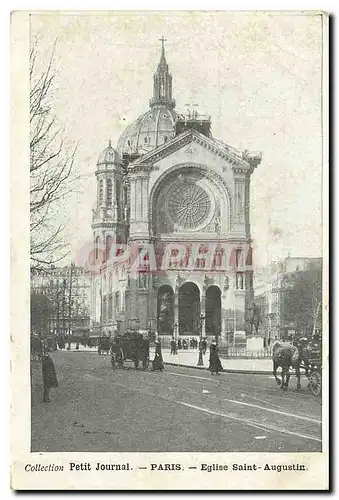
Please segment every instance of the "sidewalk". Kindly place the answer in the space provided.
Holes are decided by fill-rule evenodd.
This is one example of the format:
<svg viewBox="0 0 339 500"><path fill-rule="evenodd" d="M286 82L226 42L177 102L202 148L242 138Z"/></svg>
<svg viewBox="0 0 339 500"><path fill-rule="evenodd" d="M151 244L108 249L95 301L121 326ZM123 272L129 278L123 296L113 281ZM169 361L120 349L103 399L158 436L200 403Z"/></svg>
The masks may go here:
<svg viewBox="0 0 339 500"><path fill-rule="evenodd" d="M224 371L236 373L248 373L263 374L272 373L273 367L271 358L257 359L230 358L228 359L220 357ZM209 350L203 357L204 367L197 367L199 353L198 349L190 349L186 351L180 350L177 355L171 355L169 349L163 348L162 350L163 360L165 364L179 366L203 369L207 370L209 365ZM97 353L97 347L93 347L91 348L80 345L78 352L88 352ZM150 347L150 360L154 359L154 347ZM75 352L75 344L72 344L71 351Z"/></svg>
<svg viewBox="0 0 339 500"><path fill-rule="evenodd" d="M263 374L272 373L273 368L272 365L272 361L270 358L260 359L249 359L235 358L227 359L220 357L224 371L236 373L250 373ZM204 367L199 367L197 366L199 354L198 350L179 351L177 355L171 355L169 349L163 349L162 352L164 364L198 368L207 370L209 365L209 350L203 357ZM151 360L153 355L153 348L151 351Z"/></svg>

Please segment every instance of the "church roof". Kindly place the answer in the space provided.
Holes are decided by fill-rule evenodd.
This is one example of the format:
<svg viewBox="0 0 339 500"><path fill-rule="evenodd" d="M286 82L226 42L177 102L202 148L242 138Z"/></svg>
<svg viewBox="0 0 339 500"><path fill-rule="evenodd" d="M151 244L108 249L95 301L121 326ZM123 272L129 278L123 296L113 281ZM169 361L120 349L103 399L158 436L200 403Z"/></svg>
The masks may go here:
<svg viewBox="0 0 339 500"><path fill-rule="evenodd" d="M205 135L193 129L184 132L171 139L169 143L163 144L131 163L128 169L131 171L139 165L144 165L149 164L151 165L184 146L194 142L206 148L210 151L226 160L235 166L237 165L242 168L249 169L255 168L261 161L261 153L236 150L223 143Z"/></svg>
<svg viewBox="0 0 339 500"><path fill-rule="evenodd" d="M179 116L173 109L169 109L165 106L157 106L144 113L125 129L118 141L117 148L120 154L131 154L135 153L144 154L167 142L175 136L175 124Z"/></svg>
<svg viewBox="0 0 339 500"><path fill-rule="evenodd" d="M115 149L114 150L111 144L111 140L109 140L109 145L103 151L100 155L97 162L97 165L106 164L118 164L122 163L121 159L119 155Z"/></svg>

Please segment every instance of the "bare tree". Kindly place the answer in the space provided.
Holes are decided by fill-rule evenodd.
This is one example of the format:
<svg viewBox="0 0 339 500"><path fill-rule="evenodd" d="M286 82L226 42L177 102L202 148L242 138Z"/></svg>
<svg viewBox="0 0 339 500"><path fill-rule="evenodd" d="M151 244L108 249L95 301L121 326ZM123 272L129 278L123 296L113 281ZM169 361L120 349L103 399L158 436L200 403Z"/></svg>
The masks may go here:
<svg viewBox="0 0 339 500"><path fill-rule="evenodd" d="M42 71L37 70L38 45L33 43L30 53L30 193L31 268L38 269L57 262L67 255L67 249L61 238L63 228L61 224L57 222L57 212L62 200L74 189L74 181L73 168L76 148L73 144L70 150L65 146L64 132L58 127L56 117L53 111L52 96L55 77L56 73L53 69L54 47L48 63Z"/></svg>
<svg viewBox="0 0 339 500"><path fill-rule="evenodd" d="M299 271L288 277L289 281L284 294L283 310L286 320L296 324L298 328L310 331L314 333L321 319L322 301L322 270L320 266L319 268L309 268L305 270Z"/></svg>

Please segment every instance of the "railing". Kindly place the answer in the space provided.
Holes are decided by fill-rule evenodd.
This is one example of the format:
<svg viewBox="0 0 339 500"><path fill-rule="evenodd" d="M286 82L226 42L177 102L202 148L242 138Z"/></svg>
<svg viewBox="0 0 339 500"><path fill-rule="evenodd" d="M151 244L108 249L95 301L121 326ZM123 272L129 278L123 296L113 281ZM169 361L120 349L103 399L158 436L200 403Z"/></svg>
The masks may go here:
<svg viewBox="0 0 339 500"><path fill-rule="evenodd" d="M219 347L219 353L220 357L227 358L231 358L254 359L264 359L272 357L272 350L271 348L252 350L250 350L245 347L237 347L229 346L227 347Z"/></svg>
<svg viewBox="0 0 339 500"><path fill-rule="evenodd" d="M252 350L248 349L244 346L237 346L224 344L221 340L219 343L219 354L221 358L258 359L267 359L272 357L272 349L271 347L260 349L256 349ZM198 347L191 347L188 337L187 342L187 349L184 349L183 344L183 339L181 339L181 348L178 349L178 353L193 352L198 352ZM160 336L160 340L162 349L170 349L170 338L161 338ZM207 339L207 353L209 353L209 347L213 339L212 337ZM198 340L198 346L199 344L199 338ZM151 347L153 344L151 342Z"/></svg>

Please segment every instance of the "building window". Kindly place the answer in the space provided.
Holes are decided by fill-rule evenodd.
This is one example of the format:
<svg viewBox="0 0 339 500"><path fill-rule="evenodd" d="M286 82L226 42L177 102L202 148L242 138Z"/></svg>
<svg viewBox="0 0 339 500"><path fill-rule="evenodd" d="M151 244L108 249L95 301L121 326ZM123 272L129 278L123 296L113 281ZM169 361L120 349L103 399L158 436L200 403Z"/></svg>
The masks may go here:
<svg viewBox="0 0 339 500"><path fill-rule="evenodd" d="M103 300L103 305L102 318L103 322L106 322L107 314L107 300L105 296Z"/></svg>
<svg viewBox="0 0 339 500"><path fill-rule="evenodd" d="M100 240L99 236L98 236L95 241L95 261L98 261L99 259L99 248Z"/></svg>
<svg viewBox="0 0 339 500"><path fill-rule="evenodd" d="M148 285L147 280L148 282L148 276L146 273L142 272L140 272L138 276L138 288L141 289L147 289Z"/></svg>
<svg viewBox="0 0 339 500"><path fill-rule="evenodd" d="M104 185L103 180L102 179L99 183L99 202L101 205L103 201Z"/></svg>
<svg viewBox="0 0 339 500"><path fill-rule="evenodd" d="M117 181L116 184L115 188L116 190L116 202L119 208L120 204L121 190L121 186L120 182Z"/></svg>
<svg viewBox="0 0 339 500"><path fill-rule="evenodd" d="M236 275L236 289L239 290L243 290L244 288L244 274L240 272L237 272Z"/></svg>
<svg viewBox="0 0 339 500"><path fill-rule="evenodd" d="M112 319L112 295L109 295L108 306L108 318L109 320Z"/></svg>
<svg viewBox="0 0 339 500"><path fill-rule="evenodd" d="M107 190L106 203L109 205L113 204L112 203L112 181L113 180L109 179L107 181Z"/></svg>

